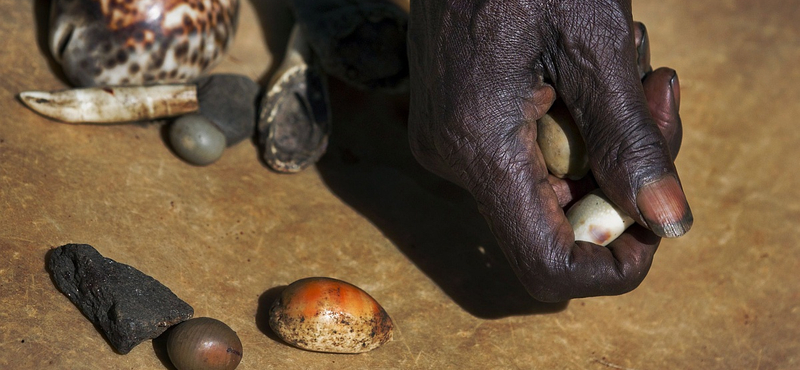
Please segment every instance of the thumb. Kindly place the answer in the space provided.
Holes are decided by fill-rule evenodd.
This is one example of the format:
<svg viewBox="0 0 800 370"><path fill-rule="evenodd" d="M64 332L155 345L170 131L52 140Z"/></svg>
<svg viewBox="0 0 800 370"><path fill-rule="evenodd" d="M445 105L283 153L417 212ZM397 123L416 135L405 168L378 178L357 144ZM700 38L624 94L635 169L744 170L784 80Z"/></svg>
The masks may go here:
<svg viewBox="0 0 800 370"><path fill-rule="evenodd" d="M548 67L548 72L559 94L567 105L586 142L592 172L599 186L609 198L640 223L661 237L676 237L685 234L691 227L693 217L671 157L667 143L650 113L638 71L632 18L628 7L618 12L598 12L587 17L582 22L562 24L570 31L563 32Z"/></svg>

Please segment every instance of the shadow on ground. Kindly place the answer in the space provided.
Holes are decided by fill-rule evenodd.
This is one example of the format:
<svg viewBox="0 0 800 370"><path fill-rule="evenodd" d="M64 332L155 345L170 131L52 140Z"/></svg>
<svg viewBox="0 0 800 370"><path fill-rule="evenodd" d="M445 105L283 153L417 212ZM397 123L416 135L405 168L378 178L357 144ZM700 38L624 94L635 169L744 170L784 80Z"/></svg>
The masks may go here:
<svg viewBox="0 0 800 370"><path fill-rule="evenodd" d="M281 286L278 286L268 289L259 296L258 305L256 316L256 325L261 332L274 341L282 344L288 346L271 328L269 324L269 313L272 305L280 296L280 295L286 287L285 285Z"/></svg>
<svg viewBox="0 0 800 370"><path fill-rule="evenodd" d="M567 303L549 304L536 301L529 296L514 274L470 195L460 188L428 172L417 163L410 151L407 138L408 98L404 95L389 95L358 91L334 79L330 80L333 115L333 131L327 153L316 166L331 191L372 222L412 261L461 307L473 315L483 318L498 318L513 315L550 313L563 310Z"/></svg>
<svg viewBox="0 0 800 370"><path fill-rule="evenodd" d="M268 50L275 59L267 72L256 81L262 86L267 86L272 78L275 71L280 65L285 54L289 37L293 23L293 15L290 8L288 0L250 0L258 17L260 27L264 35Z"/></svg>

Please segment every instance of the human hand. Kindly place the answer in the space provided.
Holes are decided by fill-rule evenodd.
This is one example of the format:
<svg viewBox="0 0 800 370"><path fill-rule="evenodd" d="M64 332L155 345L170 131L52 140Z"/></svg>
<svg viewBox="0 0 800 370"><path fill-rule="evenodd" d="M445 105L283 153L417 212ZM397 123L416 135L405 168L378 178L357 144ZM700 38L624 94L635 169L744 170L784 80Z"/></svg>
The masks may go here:
<svg viewBox="0 0 800 370"><path fill-rule="evenodd" d="M630 1L620 0L588 3L572 0L549 2L412 2L409 30L409 47L411 100L409 128L411 146L418 161L431 171L462 186L472 194L516 274L534 298L544 301L560 301L576 297L621 294L636 288L645 277L661 237L679 237L691 228L692 216L671 158L680 145L679 88L674 70L660 69L640 80L650 70L646 31L632 20ZM606 195L638 223L606 247L575 241L572 230L561 207L586 190L586 183L557 180L549 175L536 142L536 120L545 114L557 96L565 102L586 142L593 178Z"/></svg>

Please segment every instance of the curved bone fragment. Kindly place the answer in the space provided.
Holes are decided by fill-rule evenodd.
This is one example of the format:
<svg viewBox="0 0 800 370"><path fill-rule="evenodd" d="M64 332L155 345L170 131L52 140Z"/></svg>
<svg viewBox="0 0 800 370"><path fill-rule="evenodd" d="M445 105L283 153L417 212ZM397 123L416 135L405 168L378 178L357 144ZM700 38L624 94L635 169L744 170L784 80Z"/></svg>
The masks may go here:
<svg viewBox="0 0 800 370"><path fill-rule="evenodd" d="M603 246L606 246L622 234L628 227L634 223L634 220L626 214L606 197L600 189L596 189L586 195L577 202L567 211L566 215L573 228L576 241L586 241Z"/></svg>
<svg viewBox="0 0 800 370"><path fill-rule="evenodd" d="M35 112L53 119L69 123L118 123L140 121L176 116L197 111L198 107L196 84L178 84L170 85L88 88L71 89L53 92L33 91L19 93L20 100Z"/></svg>
<svg viewBox="0 0 800 370"><path fill-rule="evenodd" d="M326 151L331 128L330 101L328 93L326 77L312 53L300 28L296 25L292 31L284 60L276 72L262 102L258 125L259 139L263 157L267 164L276 171L289 173L298 172L315 163Z"/></svg>

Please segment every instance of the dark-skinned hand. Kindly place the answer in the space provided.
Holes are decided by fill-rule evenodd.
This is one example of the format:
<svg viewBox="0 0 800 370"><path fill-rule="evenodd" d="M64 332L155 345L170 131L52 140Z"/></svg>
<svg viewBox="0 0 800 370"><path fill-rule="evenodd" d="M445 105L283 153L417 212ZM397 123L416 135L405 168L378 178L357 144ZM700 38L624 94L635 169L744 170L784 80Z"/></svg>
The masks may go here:
<svg viewBox="0 0 800 370"><path fill-rule="evenodd" d="M678 237L689 231L693 219L673 162L681 141L681 122L678 114L679 88L675 71L664 68L650 72L649 51L645 26L633 21L630 0L593 1L561 0L504 1L498 0L433 1L412 1L409 29L409 47L411 100L409 125L411 147L420 163L431 171L467 189L472 194L516 274L532 296L540 301L561 301L579 297L622 294L637 287L648 272L661 237ZM548 111L557 96L566 104L586 142L592 173L590 180L571 182L550 177L536 142L536 121ZM598 185L611 200L638 222L607 247L576 241L562 207L594 187Z"/></svg>

